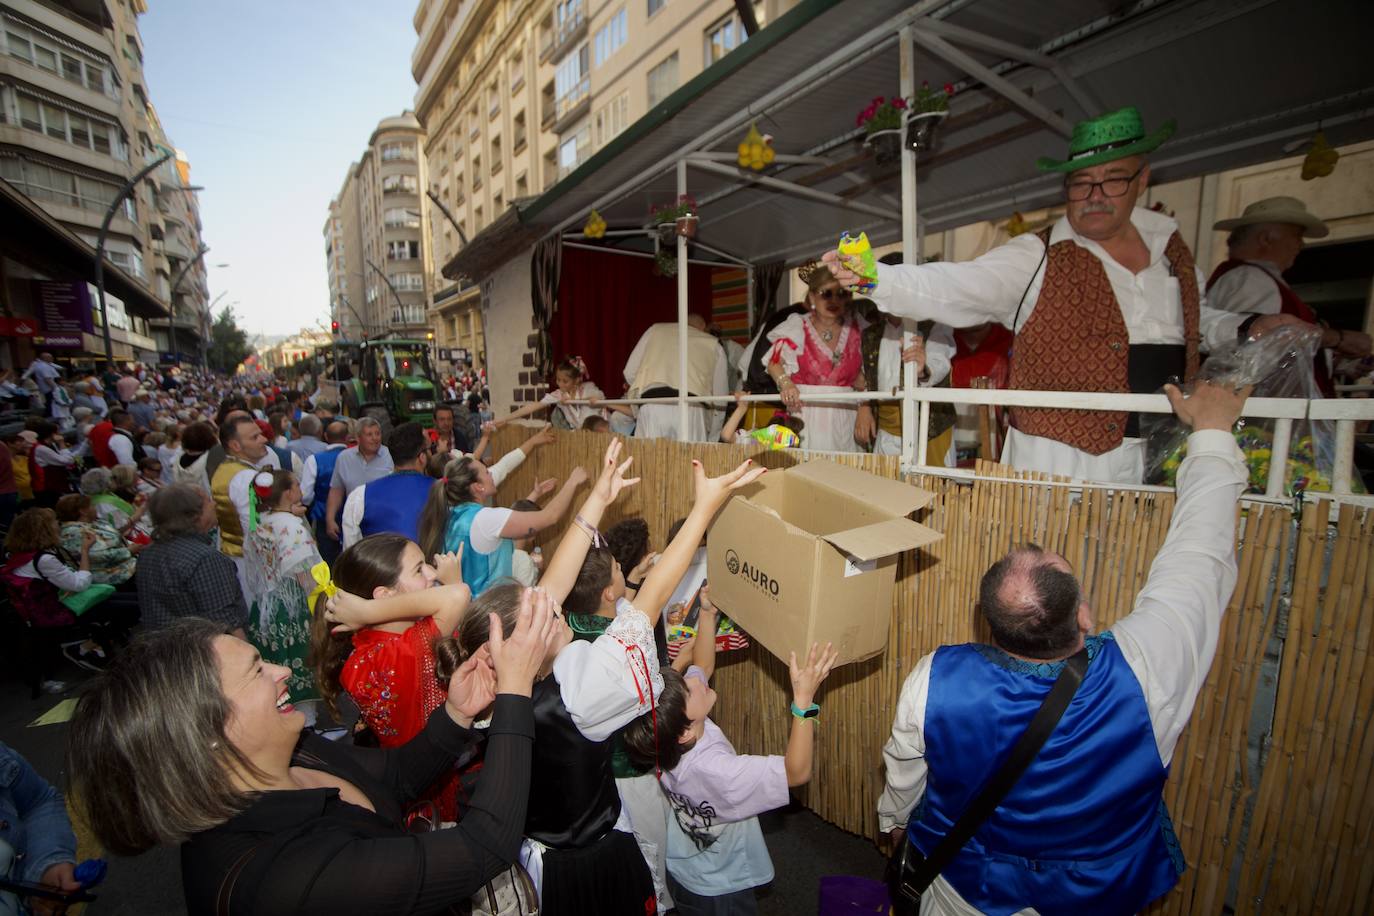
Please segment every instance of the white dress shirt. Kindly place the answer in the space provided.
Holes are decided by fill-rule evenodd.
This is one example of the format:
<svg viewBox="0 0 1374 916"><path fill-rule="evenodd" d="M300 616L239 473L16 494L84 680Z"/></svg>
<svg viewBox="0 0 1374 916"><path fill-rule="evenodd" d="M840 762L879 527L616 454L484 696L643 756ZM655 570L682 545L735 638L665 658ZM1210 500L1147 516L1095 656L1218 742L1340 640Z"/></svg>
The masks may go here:
<svg viewBox="0 0 1374 916"><path fill-rule="evenodd" d="M1046 250L1037 234L1025 233L973 260L955 263L936 262L920 265L877 265L877 287L869 296L884 312L914 319L931 319L959 328L992 321L1019 332L1033 311L1043 283ZM1101 261L1120 308L1131 344L1184 344L1180 288L1164 251L1178 224L1171 216L1137 207L1130 218L1149 251L1150 264L1135 274L1111 257L1099 244L1076 233L1065 216L1056 221L1050 233L1050 245L1068 239L1086 248ZM1096 457L1052 439L1027 435L1013 428L1008 431L1003 461L1019 469L1048 472L1080 479L1139 484L1144 473L1144 440L1127 439L1117 448ZM1206 348L1235 340L1238 327L1247 316L1216 309L1204 302L1200 309L1200 330ZM1195 270L1199 292L1205 288L1205 278Z"/></svg>
<svg viewBox="0 0 1374 916"><path fill-rule="evenodd" d="M315 499L315 490L318 467L314 453L304 460L301 476L302 503L308 507ZM335 443L327 445L324 451L338 451L347 448L346 443Z"/></svg>
<svg viewBox="0 0 1374 916"><path fill-rule="evenodd" d="M137 462L134 455L134 444L132 439L126 435L116 432L109 437L108 445L116 460L116 464L137 467Z"/></svg>
<svg viewBox="0 0 1374 916"><path fill-rule="evenodd" d="M1235 536L1236 502L1248 479L1247 467L1231 433L1221 430L1204 430L1190 434L1187 456L1178 473L1178 495L1167 538L1157 555L1131 614L1110 627L1121 653L1142 687L1161 762L1167 768L1212 663L1218 641L1221 618L1236 583ZM933 654L922 657L906 680L898 700L892 734L883 751L887 783L878 803L879 827L884 832L903 825L925 790L927 772L923 731ZM938 877L928 893L935 905L921 914L977 914L946 881ZM1028 907L1019 914L1036 913Z"/></svg>
<svg viewBox="0 0 1374 916"><path fill-rule="evenodd" d="M896 326L884 320L883 336L880 342L877 369L877 387L880 392L887 393L900 390L903 384L902 344L907 322ZM931 327L929 336L925 343L927 378L923 381L918 380L918 387L930 387L940 384L950 373L953 357L957 349L952 330L948 325L937 323ZM901 441L899 437L878 428L875 432L874 454L901 455ZM950 455L945 455L946 464L950 464Z"/></svg>
<svg viewBox="0 0 1374 916"><path fill-rule="evenodd" d="M1277 265L1266 261L1245 261L1243 265L1231 269L1217 279L1207 294L1208 304L1220 310L1232 312L1263 315L1280 313L1282 303L1280 285L1287 286Z"/></svg>
<svg viewBox="0 0 1374 916"><path fill-rule="evenodd" d="M348 496L345 502L342 515L342 545L345 549L362 538L361 525L366 512L365 499L366 484L356 488ZM524 462L526 455L521 449L517 448L506 454L489 468L494 484L498 487L505 478ZM313 455L309 461L313 462Z"/></svg>

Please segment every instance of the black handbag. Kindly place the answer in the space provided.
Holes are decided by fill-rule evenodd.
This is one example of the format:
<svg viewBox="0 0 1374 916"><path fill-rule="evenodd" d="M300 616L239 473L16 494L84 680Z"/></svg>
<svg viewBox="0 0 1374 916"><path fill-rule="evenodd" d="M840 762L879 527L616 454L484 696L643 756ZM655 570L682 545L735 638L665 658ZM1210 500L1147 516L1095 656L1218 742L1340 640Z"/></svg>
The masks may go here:
<svg viewBox="0 0 1374 916"><path fill-rule="evenodd" d="M927 858L910 843L909 834L904 834L887 865L885 874L894 916L916 916L919 912L922 894L953 859L981 825L993 812L1023 774L1053 732L1082 681L1088 665L1088 656L1086 647L1067 659L1049 693L1003 765L986 783Z"/></svg>

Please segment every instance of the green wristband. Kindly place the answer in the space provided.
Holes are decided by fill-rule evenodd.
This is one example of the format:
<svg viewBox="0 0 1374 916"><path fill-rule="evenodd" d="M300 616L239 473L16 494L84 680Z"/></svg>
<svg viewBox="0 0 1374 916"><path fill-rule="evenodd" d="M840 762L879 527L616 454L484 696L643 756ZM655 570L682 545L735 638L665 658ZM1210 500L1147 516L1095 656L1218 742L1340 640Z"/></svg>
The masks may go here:
<svg viewBox="0 0 1374 916"><path fill-rule="evenodd" d="M804 710L799 708L794 702L790 706L791 714L795 717L801 719L811 719L819 716L820 708L818 704L812 703L809 707Z"/></svg>

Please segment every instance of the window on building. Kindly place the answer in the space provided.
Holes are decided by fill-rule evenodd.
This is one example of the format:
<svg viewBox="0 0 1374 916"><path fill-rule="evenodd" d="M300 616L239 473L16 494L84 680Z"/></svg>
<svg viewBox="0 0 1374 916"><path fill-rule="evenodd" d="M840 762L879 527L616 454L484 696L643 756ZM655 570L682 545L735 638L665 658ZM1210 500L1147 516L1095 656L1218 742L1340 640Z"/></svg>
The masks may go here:
<svg viewBox="0 0 1374 916"><path fill-rule="evenodd" d="M523 48L519 48L510 59L508 69L510 90L513 95L523 86L525 78L525 71L523 55Z"/></svg>
<svg viewBox="0 0 1374 916"><path fill-rule="evenodd" d="M560 62L555 75L555 85L557 117L562 117L588 96L590 87L589 68L589 46L584 44Z"/></svg>
<svg viewBox="0 0 1374 916"><path fill-rule="evenodd" d="M526 117L525 112L522 110L513 117L513 130L512 153L517 154L526 146L527 140L527 134Z"/></svg>
<svg viewBox="0 0 1374 916"><path fill-rule="evenodd" d="M383 193L416 193L418 186L418 180L416 176L410 175L394 175L384 177L382 183Z"/></svg>
<svg viewBox="0 0 1374 916"><path fill-rule="evenodd" d="M501 137L498 135L492 137L491 144L491 172L493 175L499 173L503 167L502 148Z"/></svg>
<svg viewBox="0 0 1374 916"><path fill-rule="evenodd" d="M386 256L388 260L408 260L420 258L419 245L418 240L399 240L388 242L386 246Z"/></svg>
<svg viewBox="0 0 1374 916"><path fill-rule="evenodd" d="M560 43L568 39L575 30L585 22L585 5L583 0L556 0L555 11L555 21L557 29L557 41Z"/></svg>
<svg viewBox="0 0 1374 916"><path fill-rule="evenodd" d="M525 173L521 173L515 180L515 198L523 198L529 195L528 179Z"/></svg>
<svg viewBox="0 0 1374 916"><path fill-rule="evenodd" d="M116 100L119 96L109 59L97 52L79 47L69 38L59 37L40 28L27 26L7 17L3 22L5 45L10 56L57 75L93 91L102 93Z"/></svg>
<svg viewBox="0 0 1374 916"><path fill-rule="evenodd" d="M128 148L121 135L118 125L49 103L24 94L14 93L14 107L18 114L20 126L81 148L111 156L122 161L128 161ZM5 89L0 94L0 110L9 107L8 97L13 90Z"/></svg>
<svg viewBox="0 0 1374 916"><path fill-rule="evenodd" d="M481 124L478 115L478 109L475 103L470 108L468 113L469 127L469 139L476 140L480 135Z"/></svg>
<svg viewBox="0 0 1374 916"><path fill-rule="evenodd" d="M651 17L664 8L667 4L669 0L647 0L647 16Z"/></svg>
<svg viewBox="0 0 1374 916"><path fill-rule="evenodd" d="M419 273L408 272L389 276L393 286L400 291L423 291L423 276Z"/></svg>
<svg viewBox="0 0 1374 916"><path fill-rule="evenodd" d="M492 118L499 116L501 108L501 99L499 87L499 80L493 82L488 86L489 117Z"/></svg>
<svg viewBox="0 0 1374 916"><path fill-rule="evenodd" d="M475 191L481 188L483 183L483 175L480 156L475 156L473 160L473 173L472 188Z"/></svg>
<svg viewBox="0 0 1374 916"><path fill-rule="evenodd" d="M381 148L381 157L383 161L406 160L414 160L416 156L416 150L414 144L404 143L386 143Z"/></svg>
<svg viewBox="0 0 1374 916"><path fill-rule="evenodd" d="M493 193L493 218L498 217L504 209L503 193L498 190Z"/></svg>
<svg viewBox="0 0 1374 916"><path fill-rule="evenodd" d="M628 110L629 94L627 90L596 111L593 116L593 147L599 149L625 129L629 123Z"/></svg>
<svg viewBox="0 0 1374 916"><path fill-rule="evenodd" d="M599 67L628 40L627 11L623 6L610 20L597 31L593 42L594 50L593 67Z"/></svg>
<svg viewBox="0 0 1374 916"><path fill-rule="evenodd" d="M668 58L649 70L647 77L648 97L648 104L651 108L656 105L678 88L679 82L679 55L675 50Z"/></svg>
<svg viewBox="0 0 1374 916"><path fill-rule="evenodd" d="M704 63L708 68L746 40L747 35L737 10L732 12L714 23L705 30L704 45ZM764 5L761 0L756 0L753 4L756 22L761 28L764 23Z"/></svg>
<svg viewBox="0 0 1374 916"><path fill-rule="evenodd" d="M561 142L558 149L558 168L560 177L566 175L578 167L590 155L590 126L585 124L582 128Z"/></svg>
<svg viewBox="0 0 1374 916"><path fill-rule="evenodd" d="M558 155L559 149L555 148L548 151L543 157L544 167L544 182L543 186L545 190L553 186L559 180Z"/></svg>
<svg viewBox="0 0 1374 916"><path fill-rule="evenodd" d="M474 210L474 218L476 230L480 233L484 226L483 209L481 206L477 206Z"/></svg>
<svg viewBox="0 0 1374 916"><path fill-rule="evenodd" d="M111 183L77 175L62 169L16 157L0 158L0 177L15 185L30 197L82 208L101 213L106 211L118 192L118 187ZM126 198L122 212L129 220L136 220L137 214L133 201Z"/></svg>
<svg viewBox="0 0 1374 916"><path fill-rule="evenodd" d="M420 224L419 216L416 211L404 208L388 208L384 213L384 225L388 228L419 228Z"/></svg>

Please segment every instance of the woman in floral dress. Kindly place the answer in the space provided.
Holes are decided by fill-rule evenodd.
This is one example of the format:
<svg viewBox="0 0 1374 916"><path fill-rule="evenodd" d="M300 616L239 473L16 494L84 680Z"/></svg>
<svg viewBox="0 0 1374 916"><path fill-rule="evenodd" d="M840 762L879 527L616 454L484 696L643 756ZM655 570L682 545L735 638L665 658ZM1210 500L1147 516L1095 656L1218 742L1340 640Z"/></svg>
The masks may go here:
<svg viewBox="0 0 1374 916"><path fill-rule="evenodd" d="M248 635L265 661L287 667L292 671L288 681L292 703L313 721L315 702L320 697L307 659L311 640L311 614L307 598L317 585L311 571L322 559L309 525L305 520L299 483L291 472L282 470L261 471L253 480L253 497L257 503L257 523L244 542L246 594L250 609Z"/></svg>

